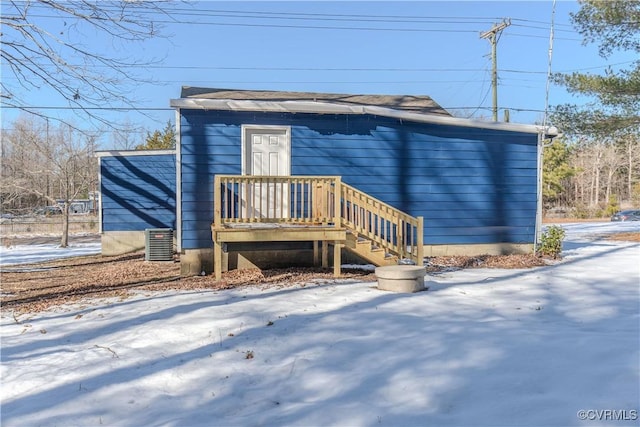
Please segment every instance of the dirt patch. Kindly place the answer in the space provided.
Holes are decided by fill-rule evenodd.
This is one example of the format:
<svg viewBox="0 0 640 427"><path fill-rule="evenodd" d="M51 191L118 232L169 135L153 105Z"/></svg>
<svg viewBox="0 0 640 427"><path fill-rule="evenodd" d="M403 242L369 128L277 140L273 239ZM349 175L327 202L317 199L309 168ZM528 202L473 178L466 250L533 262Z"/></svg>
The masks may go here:
<svg viewBox="0 0 640 427"><path fill-rule="evenodd" d="M610 222L610 217L604 218L570 218L572 217L564 218L559 217L557 218L545 217L542 222L545 224L562 223L583 223L606 222Z"/></svg>
<svg viewBox="0 0 640 427"><path fill-rule="evenodd" d="M335 281L332 271L315 268L299 268L264 270L236 270L224 273L221 281L216 281L214 276L181 277L178 256L171 262L145 262L143 252L133 254L110 257L98 255L64 259L34 264L7 266L1 270L2 289L0 303L3 310L9 309L15 312L37 312L56 306L92 298L114 297L127 298L133 290L163 291L170 290L216 290L247 286L276 287L299 286L315 283L329 283ZM544 260L532 255L509 255L505 256L453 257L434 257L427 260L427 271L431 273L466 268L527 268L546 264ZM343 276L339 280L376 281L373 271L357 269L343 269Z"/></svg>
<svg viewBox="0 0 640 427"><path fill-rule="evenodd" d="M25 311L40 311L49 307L79 300L90 297L103 297L126 296L130 289L148 284L179 280L179 263L144 263L144 253L113 257L91 256L64 259L48 262L2 267L2 292L0 302L3 310L9 308Z"/></svg>
<svg viewBox="0 0 640 427"><path fill-rule="evenodd" d="M428 259L427 270L428 273L436 273L445 270L452 270L470 268L491 268L512 269L529 268L547 265L547 261L543 258L530 254L522 255L507 255L493 256L489 255L475 256L452 256L434 257Z"/></svg>
<svg viewBox="0 0 640 427"><path fill-rule="evenodd" d="M617 233L606 236L607 240L626 241L640 242L640 232L626 232L622 233Z"/></svg>

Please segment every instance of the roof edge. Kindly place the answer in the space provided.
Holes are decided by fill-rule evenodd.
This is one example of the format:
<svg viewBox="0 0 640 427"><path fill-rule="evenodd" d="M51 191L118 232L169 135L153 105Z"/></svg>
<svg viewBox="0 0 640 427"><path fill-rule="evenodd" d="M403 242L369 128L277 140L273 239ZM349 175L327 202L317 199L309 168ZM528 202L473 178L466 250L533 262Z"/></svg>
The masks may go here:
<svg viewBox="0 0 640 427"><path fill-rule="evenodd" d="M149 150L100 150L94 152L95 157L105 157L128 156L133 156L156 155L163 155L176 154L176 150L161 149Z"/></svg>
<svg viewBox="0 0 640 427"><path fill-rule="evenodd" d="M216 99L181 98L170 100L170 106L177 109L190 109L236 111L251 111L328 114L369 114L417 122L497 130L541 134L542 126L526 124L495 122L489 122L477 120L452 117L442 115L418 113L376 106L358 105L349 105L326 102L298 101L264 101L250 100Z"/></svg>

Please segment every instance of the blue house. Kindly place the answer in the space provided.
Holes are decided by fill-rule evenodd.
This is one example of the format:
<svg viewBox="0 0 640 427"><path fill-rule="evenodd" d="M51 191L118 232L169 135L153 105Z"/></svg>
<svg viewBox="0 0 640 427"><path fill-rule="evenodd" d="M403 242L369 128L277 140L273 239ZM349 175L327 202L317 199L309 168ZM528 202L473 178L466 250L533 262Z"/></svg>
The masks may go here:
<svg viewBox="0 0 640 427"><path fill-rule="evenodd" d="M421 264L423 256L523 253L532 251L540 224L538 175L541 134L538 126L478 121L452 117L429 97L232 90L184 87L180 98L169 102L176 111L177 140L176 154L176 230L183 274L196 274L205 271L220 271L278 261L292 265L308 256L318 260L322 243L322 260L325 265L329 247L334 246L334 259L344 251L378 264L406 257ZM367 256L382 247L384 254L379 263Z"/></svg>
<svg viewBox="0 0 640 427"><path fill-rule="evenodd" d="M176 159L174 150L124 150L122 151L103 151L95 153L99 160L99 182L100 192L99 215L102 251L102 255L116 255L145 248L145 230L159 228L176 229Z"/></svg>

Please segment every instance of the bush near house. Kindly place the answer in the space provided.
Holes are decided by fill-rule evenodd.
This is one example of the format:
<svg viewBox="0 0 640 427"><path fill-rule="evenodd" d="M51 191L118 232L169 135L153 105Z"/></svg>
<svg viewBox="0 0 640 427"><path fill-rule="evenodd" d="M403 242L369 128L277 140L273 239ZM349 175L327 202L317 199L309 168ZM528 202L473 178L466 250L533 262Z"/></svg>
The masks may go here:
<svg viewBox="0 0 640 427"><path fill-rule="evenodd" d="M565 236L565 230L561 227L556 225L552 225L542 232L540 240L536 249L536 252L539 256L548 257L555 259L559 258L562 250L562 242Z"/></svg>

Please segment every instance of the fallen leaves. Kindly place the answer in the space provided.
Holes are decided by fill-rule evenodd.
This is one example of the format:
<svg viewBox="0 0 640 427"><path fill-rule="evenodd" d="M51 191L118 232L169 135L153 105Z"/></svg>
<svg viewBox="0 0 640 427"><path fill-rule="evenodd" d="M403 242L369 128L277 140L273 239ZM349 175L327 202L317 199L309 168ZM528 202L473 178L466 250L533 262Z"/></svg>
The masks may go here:
<svg viewBox="0 0 640 427"><path fill-rule="evenodd" d="M612 234L608 236L607 237L608 240L627 241L629 241L640 242L640 233L638 232L625 232L623 233L618 233Z"/></svg>
<svg viewBox="0 0 640 427"><path fill-rule="evenodd" d="M149 262L144 260L144 252L113 257L90 256L59 260L29 265L22 268L11 267L2 272L2 293L0 303L3 309L12 309L14 313L39 312L54 306L79 302L94 298L128 298L133 291L204 290L217 290L247 286L259 286L265 289L274 287L281 288L306 285L312 283L332 283L338 280L351 280L361 282L372 282L376 280L374 272L358 269L343 269L341 279L334 278L332 270L316 268L291 268L267 270L252 269L248 270L235 270L223 273L223 280L216 281L214 275L202 276L180 277L180 262ZM452 269L475 268L526 268L545 265L545 261L533 255L514 255L492 256L485 255L473 257L457 256L427 258L426 271L431 274Z"/></svg>

